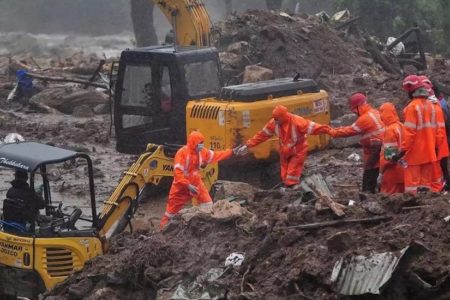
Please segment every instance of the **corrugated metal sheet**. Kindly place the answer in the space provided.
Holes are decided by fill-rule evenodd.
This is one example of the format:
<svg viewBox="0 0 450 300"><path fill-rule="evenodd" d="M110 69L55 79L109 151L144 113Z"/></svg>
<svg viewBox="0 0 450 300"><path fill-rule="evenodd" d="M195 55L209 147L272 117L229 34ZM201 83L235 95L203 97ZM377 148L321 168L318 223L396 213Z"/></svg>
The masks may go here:
<svg viewBox="0 0 450 300"><path fill-rule="evenodd" d="M409 246L400 251L400 253L387 252L383 253L376 253L369 256L355 256L348 258L341 258L335 265L331 276L331 280L335 285L335 290L342 295L360 295L369 293L374 294L380 294L380 290L390 279L400 260L409 248Z"/></svg>

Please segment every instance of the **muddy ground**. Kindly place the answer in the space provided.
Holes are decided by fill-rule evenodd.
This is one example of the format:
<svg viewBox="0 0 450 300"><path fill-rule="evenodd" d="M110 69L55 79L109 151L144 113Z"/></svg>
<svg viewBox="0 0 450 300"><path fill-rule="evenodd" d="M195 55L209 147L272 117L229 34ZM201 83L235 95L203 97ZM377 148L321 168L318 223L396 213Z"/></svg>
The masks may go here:
<svg viewBox="0 0 450 300"><path fill-rule="evenodd" d="M181 299L172 296L179 285L187 286L213 268L223 268L226 257L233 252L242 253L245 257L243 265L236 269L230 268L212 284L202 283L203 290L228 299L340 299L334 291L330 279L334 264L341 258L359 254L366 255L375 252L398 251L415 242L420 252L399 270L391 283L387 285L381 296L374 296L359 299L447 299L450 295L449 285L434 290L421 288L409 279L414 273L432 286L444 281L448 284L450 256L448 224L442 219L450 213L448 198L430 195L418 199L405 197L385 198L381 196L358 201L356 205L346 209L346 219L373 217L364 207L378 207L378 215L391 216L391 220L365 225L360 224L331 227L310 231L299 230L296 225L336 219L329 213L316 214L312 203L299 203L297 194L281 195L277 192L260 192L253 201L248 201L244 206L257 217L251 221L245 217L222 221L200 216L185 222L178 218L164 233L150 233L123 234L115 239L111 254L96 258L87 265L85 269L54 290L48 299L156 299ZM429 205L429 207L412 210L402 210L403 206ZM342 203L346 203L348 198L341 198Z"/></svg>
<svg viewBox="0 0 450 300"><path fill-rule="evenodd" d="M161 299L169 299L179 284L187 284L214 267L222 267L226 257L232 252L243 252L246 258L241 268L228 270L218 281L215 290L230 299L339 299L329 279L335 262L341 257L372 252L398 251L414 241L422 243L427 250L403 269L380 298L368 297L363 299L446 299L450 297L448 288L419 289L409 282L413 272L430 285L435 285L444 280L450 271L448 224L441 219L450 214L448 196L427 195L419 199L372 197L359 196L358 187L362 174L361 163L347 159L351 153L361 154L360 148L346 147L339 149L328 149L310 154L305 167L305 175L321 173L333 189L337 199L346 206L352 199L357 205L347 208L347 218L371 217L375 214L391 216L391 220L370 225L348 225L304 232L291 226L302 224L336 219L329 211L318 215L310 203L300 203L298 194L283 196L276 192L263 192L243 205L257 217L251 222L245 218L224 222L197 217L186 223L180 219L163 233L155 231L165 206L166 195L147 199L142 203L135 221L136 234L125 233L115 239L110 254L94 259L86 268L54 291L49 299L152 299L157 296ZM345 104L348 95L355 91L366 91L375 107L387 100L395 101L399 109L403 107L405 96L400 87L401 77L388 74L370 59L365 51L314 17L297 17L293 20L277 14L253 11L246 14L233 16L218 26L223 30L217 45L221 51L229 51L228 47L234 43L244 41L248 43L247 52L238 54L247 59L232 66L223 64L225 79L240 82L243 69L249 64L257 64L272 69L277 77L292 76L297 72L306 77L313 77L329 92L333 120L348 112ZM5 102L5 98L13 86L14 78L8 75L9 55L0 55L0 105L0 137L12 131L22 134L27 139L87 153L94 159L97 207L112 193L123 173L137 157L118 153L115 149L115 140L109 134L110 120L107 114L84 117L76 117L66 114L43 114L27 109L23 110ZM69 204L82 207L85 214L89 215L85 164L76 164L70 168L62 169L59 176L51 183L56 196L54 202L62 200ZM42 68L51 68L72 67L74 52L69 49L63 49L55 55L40 45L39 52L31 54ZM445 81L450 80L450 64L445 63L427 71L430 75ZM0 190L5 193L13 174L2 169L0 173ZM76 56L95 65L102 54L95 50L96 56L86 53ZM19 52L12 57L33 64L28 53ZM345 241L333 245L334 235L344 231ZM400 210L402 206L415 206L424 204L432 206L414 210Z"/></svg>

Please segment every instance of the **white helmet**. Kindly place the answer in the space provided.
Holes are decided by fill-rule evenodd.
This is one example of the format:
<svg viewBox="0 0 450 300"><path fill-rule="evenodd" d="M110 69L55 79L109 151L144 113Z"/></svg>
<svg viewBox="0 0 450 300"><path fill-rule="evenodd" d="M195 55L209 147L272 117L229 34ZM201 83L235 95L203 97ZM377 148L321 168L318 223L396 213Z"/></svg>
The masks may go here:
<svg viewBox="0 0 450 300"><path fill-rule="evenodd" d="M21 135L17 133L10 133L6 135L3 142L6 143L17 143L25 141L24 137Z"/></svg>

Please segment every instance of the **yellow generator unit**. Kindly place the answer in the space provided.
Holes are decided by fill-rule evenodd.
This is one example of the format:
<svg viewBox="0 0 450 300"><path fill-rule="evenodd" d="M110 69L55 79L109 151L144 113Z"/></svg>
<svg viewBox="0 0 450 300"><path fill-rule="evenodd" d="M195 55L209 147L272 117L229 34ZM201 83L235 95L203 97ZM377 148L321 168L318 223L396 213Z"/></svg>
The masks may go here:
<svg viewBox="0 0 450 300"><path fill-rule="evenodd" d="M328 94L325 90L320 90L315 82L309 79L301 79L283 78L267 81L224 87L221 92L220 97L188 102L186 114L187 124L187 133L197 129L204 133L206 139L205 143L213 149L221 150L235 146L243 143L264 127L267 122L272 118L272 110L277 105L285 105L290 112L321 124L329 124L330 119ZM266 161L272 159L277 150L278 144L277 138L275 137L269 141L261 144L251 150L253 160ZM323 149L329 142L329 137L325 135L308 137L309 150Z"/></svg>

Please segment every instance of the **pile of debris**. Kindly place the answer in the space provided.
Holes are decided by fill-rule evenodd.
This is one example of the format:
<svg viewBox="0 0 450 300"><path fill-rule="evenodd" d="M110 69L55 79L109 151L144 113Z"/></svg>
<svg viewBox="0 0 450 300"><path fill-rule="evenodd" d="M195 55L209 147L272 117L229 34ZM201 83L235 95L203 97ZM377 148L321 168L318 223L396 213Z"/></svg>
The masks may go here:
<svg viewBox="0 0 450 300"><path fill-rule="evenodd" d="M108 81L102 73L106 61L93 54L87 54L83 52L78 52L65 58L49 53L36 58L30 54L22 54L0 57L0 73L6 74L0 78L0 100L3 108L16 111L20 110L30 112L65 114L71 114L77 117L92 117L96 114L109 114Z"/></svg>
<svg viewBox="0 0 450 300"><path fill-rule="evenodd" d="M319 16L300 14L289 15L285 13L252 10L245 13L232 15L227 19L216 24L218 34L214 42L216 47L221 51L220 56L225 82L230 85L282 77L293 77L298 73L301 77L314 79L330 94L332 114L332 119L342 116L348 110L346 104L347 96L356 91L367 92L369 99L376 107L386 101L392 101L402 108L407 100L401 88L402 74L387 72L376 58L381 54L367 45L363 37L350 36L348 30L341 30L342 26L332 22L328 22ZM427 56L429 68L425 73L445 91L450 94L450 64L444 60ZM347 21L352 25L356 18Z"/></svg>
<svg viewBox="0 0 450 300"><path fill-rule="evenodd" d="M448 267L450 256L448 227L449 223L450 205L446 196L426 195L420 198L406 196L386 197L380 196L363 196L349 205L348 197L336 199L345 207L345 218L338 218L329 210L318 211L314 205L315 200L295 192L285 194L275 191L257 191L252 198L232 197L217 202L212 214L189 210L180 216L162 233L125 233L115 239L109 254L95 258L80 272L69 278L44 298L49 300L76 299L195 299L259 299L285 299L291 297L306 299L336 299L338 295L364 295L375 294L373 299L447 299L450 295L450 271Z"/></svg>
<svg viewBox="0 0 450 300"><path fill-rule="evenodd" d="M344 41L335 30L315 16L302 15L298 16L291 16L287 14L253 10L242 14L233 15L226 20L217 24L220 33L214 44L222 51L221 58L225 73L225 78L229 79L242 73L244 66L258 64L272 70L275 77L294 76L298 73L303 77L317 79L322 73L329 74L353 74L359 71L365 71L370 69L373 63L368 53L349 42Z"/></svg>

